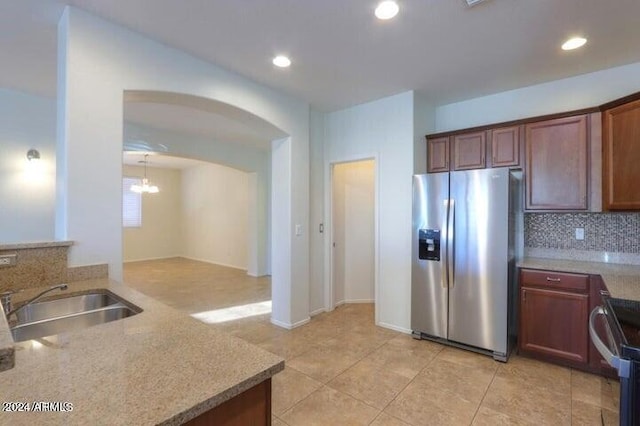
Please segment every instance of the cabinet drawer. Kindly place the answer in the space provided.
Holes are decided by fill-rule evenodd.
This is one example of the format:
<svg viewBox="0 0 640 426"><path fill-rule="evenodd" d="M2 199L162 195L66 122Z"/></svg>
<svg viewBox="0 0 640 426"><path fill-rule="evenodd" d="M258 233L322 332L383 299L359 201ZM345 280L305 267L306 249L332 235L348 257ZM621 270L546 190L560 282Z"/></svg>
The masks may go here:
<svg viewBox="0 0 640 426"><path fill-rule="evenodd" d="M589 287L589 276L587 275L560 272L533 270L527 270L523 269L521 272L521 285L532 285L561 290L571 290L583 292L587 292Z"/></svg>

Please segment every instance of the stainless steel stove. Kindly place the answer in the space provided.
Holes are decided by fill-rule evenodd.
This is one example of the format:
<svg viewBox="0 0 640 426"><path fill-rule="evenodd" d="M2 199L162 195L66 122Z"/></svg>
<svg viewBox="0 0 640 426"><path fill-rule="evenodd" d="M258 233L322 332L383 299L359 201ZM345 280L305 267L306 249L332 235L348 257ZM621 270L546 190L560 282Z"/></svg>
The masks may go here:
<svg viewBox="0 0 640 426"><path fill-rule="evenodd" d="M605 360L618 371L620 382L620 426L640 426L640 301L612 298L604 291L602 295L603 305L596 308L591 312L589 328L592 341ZM597 328L597 319L600 315L604 317L604 327ZM598 329L604 329L605 339L598 335Z"/></svg>

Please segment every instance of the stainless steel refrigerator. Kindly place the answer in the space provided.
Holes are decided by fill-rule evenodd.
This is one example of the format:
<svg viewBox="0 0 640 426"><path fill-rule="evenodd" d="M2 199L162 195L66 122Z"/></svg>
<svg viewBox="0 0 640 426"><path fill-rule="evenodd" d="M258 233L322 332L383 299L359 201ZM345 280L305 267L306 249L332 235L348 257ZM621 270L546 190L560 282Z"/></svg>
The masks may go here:
<svg viewBox="0 0 640 426"><path fill-rule="evenodd" d="M431 339L492 355L496 360L506 361L515 338L516 262L522 250L521 172L513 172L505 168L496 168L421 175L415 175L413 183L412 290L411 325L414 337Z"/></svg>

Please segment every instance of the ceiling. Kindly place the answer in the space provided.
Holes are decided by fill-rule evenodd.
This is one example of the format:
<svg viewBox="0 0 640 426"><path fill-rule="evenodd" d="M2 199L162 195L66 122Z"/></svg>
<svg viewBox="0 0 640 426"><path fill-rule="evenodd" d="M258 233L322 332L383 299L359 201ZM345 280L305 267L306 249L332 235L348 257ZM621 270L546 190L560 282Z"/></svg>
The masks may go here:
<svg viewBox="0 0 640 426"><path fill-rule="evenodd" d="M213 140L240 144L265 151L270 149L271 140L276 139L270 133L262 132L261 128L251 125L246 125L221 114L217 114L186 106L157 103L138 102L134 103L126 102L124 110L125 121L140 125L182 134L208 138Z"/></svg>
<svg viewBox="0 0 640 426"><path fill-rule="evenodd" d="M377 21L372 14L378 0L127 0L3 0L0 4L0 86L51 95L55 93L56 23L65 3L74 5L240 74L307 101L318 110L331 111L412 89L417 90L437 105L640 61L640 0L489 0L469 8L464 0L399 0L401 11L392 21ZM560 43L575 33L586 36L590 41L583 49L567 53L560 50ZM282 53L289 55L294 63L289 69L276 69L270 62L273 55Z"/></svg>
<svg viewBox="0 0 640 426"><path fill-rule="evenodd" d="M154 153L148 153L147 161L147 166L150 168L164 168L184 170L193 167L209 164L208 162ZM144 160L144 154L137 152L125 151L123 154L123 164L131 166L136 166L143 167L145 163L139 163Z"/></svg>

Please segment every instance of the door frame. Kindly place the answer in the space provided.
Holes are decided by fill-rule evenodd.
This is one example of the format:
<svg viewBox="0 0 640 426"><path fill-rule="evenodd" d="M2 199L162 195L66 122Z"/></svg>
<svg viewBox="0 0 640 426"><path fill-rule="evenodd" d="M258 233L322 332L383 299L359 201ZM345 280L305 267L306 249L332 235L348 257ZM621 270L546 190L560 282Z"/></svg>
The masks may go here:
<svg viewBox="0 0 640 426"><path fill-rule="evenodd" d="M378 154L372 154L356 155L329 161L326 165L325 176L327 176L325 190L325 215L326 221L325 232L328 237L324 241L324 252L325 256L324 269L324 285L325 311L333 311L336 307L334 300L334 261L333 256L334 252L333 248L334 236L333 218L334 176L334 166L340 164L372 160L374 163L374 300L375 322L378 325L379 275L379 174L379 163Z"/></svg>

